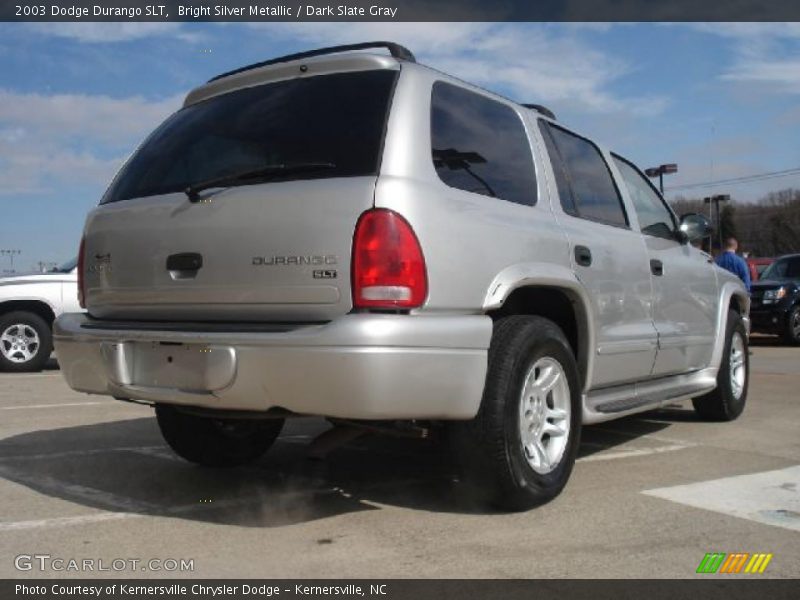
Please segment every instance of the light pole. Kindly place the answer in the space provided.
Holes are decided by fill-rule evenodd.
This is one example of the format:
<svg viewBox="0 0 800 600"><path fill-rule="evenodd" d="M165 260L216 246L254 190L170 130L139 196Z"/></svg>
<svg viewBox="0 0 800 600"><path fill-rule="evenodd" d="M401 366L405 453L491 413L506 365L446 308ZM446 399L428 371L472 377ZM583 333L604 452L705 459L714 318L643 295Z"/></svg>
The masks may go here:
<svg viewBox="0 0 800 600"><path fill-rule="evenodd" d="M670 164L663 164L657 167L649 168L645 170L645 174L649 177L652 178L659 177L659 188L662 196L664 192L663 175L676 173L678 170L677 164L672 163Z"/></svg>
<svg viewBox="0 0 800 600"><path fill-rule="evenodd" d="M721 202L726 202L730 200L730 194L720 194L709 197L705 197L703 201L706 204L713 204L716 217L716 223L718 234L719 247L721 251L723 245L722 234L720 210L719 206Z"/></svg>
<svg viewBox="0 0 800 600"><path fill-rule="evenodd" d="M10 260L10 272L14 272L13 264L14 256L21 254L21 250L15 249L0 249L0 255L5 255L9 256Z"/></svg>

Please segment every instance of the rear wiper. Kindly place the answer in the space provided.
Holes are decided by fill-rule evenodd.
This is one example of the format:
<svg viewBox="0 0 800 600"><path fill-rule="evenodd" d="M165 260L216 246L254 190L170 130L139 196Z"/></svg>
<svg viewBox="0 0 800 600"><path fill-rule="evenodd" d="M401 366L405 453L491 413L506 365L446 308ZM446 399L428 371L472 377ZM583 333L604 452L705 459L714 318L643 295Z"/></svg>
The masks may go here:
<svg viewBox="0 0 800 600"><path fill-rule="evenodd" d="M306 172L336 168L335 164L331 162L306 162L302 163L291 163L266 165L262 167L238 173L226 175L192 184L185 188L184 192L193 204L200 200L199 192L208 189L218 187L231 187L238 184L245 184L252 180L267 180L274 177L292 173Z"/></svg>

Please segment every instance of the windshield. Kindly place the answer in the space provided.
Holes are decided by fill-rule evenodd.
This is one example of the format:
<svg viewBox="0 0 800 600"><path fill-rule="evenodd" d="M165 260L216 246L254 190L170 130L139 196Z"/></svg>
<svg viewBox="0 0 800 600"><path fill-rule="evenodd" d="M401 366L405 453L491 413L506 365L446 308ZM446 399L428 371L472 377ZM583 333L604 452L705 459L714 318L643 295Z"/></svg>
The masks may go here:
<svg viewBox="0 0 800 600"><path fill-rule="evenodd" d="M77 267L78 258L76 257L69 260L57 267L50 272L59 273L69 273Z"/></svg>
<svg viewBox="0 0 800 600"><path fill-rule="evenodd" d="M789 257L780 259L768 266L759 279L780 281L791 280L800 280L800 256L795 257Z"/></svg>
<svg viewBox="0 0 800 600"><path fill-rule="evenodd" d="M170 117L152 134L121 171L100 204L135 198L182 191L192 184L277 164L330 163L332 168L321 170L290 170L276 180L362 176L377 174L390 96L397 71L377 70L293 79L238 90L183 108Z"/></svg>

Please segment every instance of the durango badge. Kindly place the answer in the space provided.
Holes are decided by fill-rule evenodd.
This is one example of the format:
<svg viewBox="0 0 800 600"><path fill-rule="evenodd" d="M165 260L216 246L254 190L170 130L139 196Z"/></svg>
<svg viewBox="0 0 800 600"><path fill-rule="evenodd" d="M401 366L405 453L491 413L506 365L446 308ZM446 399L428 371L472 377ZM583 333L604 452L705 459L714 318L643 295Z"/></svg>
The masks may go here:
<svg viewBox="0 0 800 600"><path fill-rule="evenodd" d="M337 264L337 256L333 255L298 255L280 256L274 255L272 256L257 256L252 258L252 265L257 266L294 266L311 265L316 266Z"/></svg>

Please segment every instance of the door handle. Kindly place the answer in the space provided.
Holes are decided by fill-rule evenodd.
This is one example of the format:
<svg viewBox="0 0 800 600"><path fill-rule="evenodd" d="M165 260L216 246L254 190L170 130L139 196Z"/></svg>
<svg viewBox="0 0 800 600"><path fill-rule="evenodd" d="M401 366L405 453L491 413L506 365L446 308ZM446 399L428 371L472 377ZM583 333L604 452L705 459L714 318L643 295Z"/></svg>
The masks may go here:
<svg viewBox="0 0 800 600"><path fill-rule="evenodd" d="M662 261L653 258L650 262L650 266L652 274L656 276L663 276L664 270Z"/></svg>
<svg viewBox="0 0 800 600"><path fill-rule="evenodd" d="M592 257L591 250L585 246L579 245L574 247L574 253L575 259L577 264L582 266L589 267L592 263Z"/></svg>

